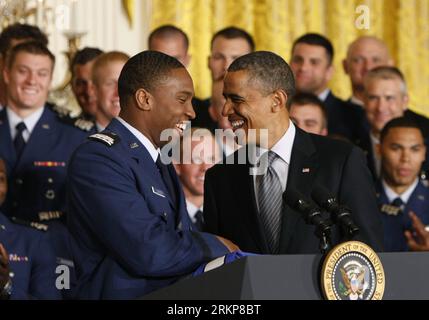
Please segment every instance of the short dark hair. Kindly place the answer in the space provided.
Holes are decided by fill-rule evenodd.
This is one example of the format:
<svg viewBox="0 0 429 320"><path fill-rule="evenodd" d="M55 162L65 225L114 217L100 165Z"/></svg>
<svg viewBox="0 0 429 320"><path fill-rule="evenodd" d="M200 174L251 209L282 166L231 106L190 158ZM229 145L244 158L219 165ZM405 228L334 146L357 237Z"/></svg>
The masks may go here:
<svg viewBox="0 0 429 320"><path fill-rule="evenodd" d="M73 57L70 64L70 68L73 75L73 69L75 65L84 65L91 61L96 59L96 58L104 52L101 49L93 47L86 47L82 49L77 51Z"/></svg>
<svg viewBox="0 0 429 320"><path fill-rule="evenodd" d="M228 69L228 72L233 72L243 70L247 71L251 80L260 83L265 92L268 93L273 92L278 89L283 89L290 98L295 92L295 83L293 73L289 66L283 58L276 54L268 51L257 51L245 55L238 58L232 62Z"/></svg>
<svg viewBox="0 0 429 320"><path fill-rule="evenodd" d="M223 37L227 39L232 39L241 38L245 40L248 44L252 52L255 50L255 43L251 35L243 29L232 26L231 26L220 30L214 34L211 40L211 49L213 48L213 44L216 38L221 37Z"/></svg>
<svg viewBox="0 0 429 320"><path fill-rule="evenodd" d="M422 137L424 141L424 136L422 128L412 119L402 116L404 117L401 117L395 118L386 123L382 130L381 129L380 138L380 143L382 143L388 134L390 129L397 128L413 128L418 129L422 136Z"/></svg>
<svg viewBox="0 0 429 320"><path fill-rule="evenodd" d="M36 26L31 25L27 24L15 23L5 28L0 34L0 53L4 58L10 49L13 40L23 40L27 39L31 41L37 41L41 43L45 46L49 45L48 44L48 39L46 35Z"/></svg>
<svg viewBox="0 0 429 320"><path fill-rule="evenodd" d="M52 62L52 70L53 70L55 63L55 57L47 47L43 44L39 42L35 41L31 41L27 42L24 42L19 44L12 48L11 49L7 56L7 68L11 68L13 63L15 60L17 55L21 52L23 52L38 55L48 56Z"/></svg>
<svg viewBox="0 0 429 320"><path fill-rule="evenodd" d="M326 122L327 118L327 112L326 107L322 100L319 99L317 95L310 93L299 92L292 96L292 97L288 102L289 108L293 105L301 106L306 105L310 105L308 104L314 105L320 108L324 118Z"/></svg>
<svg viewBox="0 0 429 320"><path fill-rule="evenodd" d="M182 36L185 46L187 50L189 46L189 39L185 32L179 28L173 25L163 25L153 30L150 34L148 40L148 46L150 50L151 48L151 42L152 42L154 38L167 38L173 36L178 35Z"/></svg>
<svg viewBox="0 0 429 320"><path fill-rule="evenodd" d="M322 35L321 34L313 33L308 33L303 35L294 41L292 48L292 54L297 44L303 43L306 44L317 46L321 46L321 47L325 48L328 58L329 65L332 64L333 59L334 55L334 49L332 44L330 40Z"/></svg>
<svg viewBox="0 0 429 320"><path fill-rule="evenodd" d="M123 67L118 80L118 95L119 93L121 107L126 106L128 98L134 95L138 89L143 88L150 92L162 81L167 77L171 70L186 67L175 58L160 52L147 50L139 53L128 60Z"/></svg>

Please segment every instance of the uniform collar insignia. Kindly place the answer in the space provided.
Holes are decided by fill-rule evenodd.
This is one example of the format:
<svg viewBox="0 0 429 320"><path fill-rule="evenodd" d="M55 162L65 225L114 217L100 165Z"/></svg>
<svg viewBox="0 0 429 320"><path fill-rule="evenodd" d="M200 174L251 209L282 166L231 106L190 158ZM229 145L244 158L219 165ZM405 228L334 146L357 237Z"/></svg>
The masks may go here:
<svg viewBox="0 0 429 320"><path fill-rule="evenodd" d="M153 193L164 198L166 197L163 191L155 188L155 187L152 186L151 188Z"/></svg>

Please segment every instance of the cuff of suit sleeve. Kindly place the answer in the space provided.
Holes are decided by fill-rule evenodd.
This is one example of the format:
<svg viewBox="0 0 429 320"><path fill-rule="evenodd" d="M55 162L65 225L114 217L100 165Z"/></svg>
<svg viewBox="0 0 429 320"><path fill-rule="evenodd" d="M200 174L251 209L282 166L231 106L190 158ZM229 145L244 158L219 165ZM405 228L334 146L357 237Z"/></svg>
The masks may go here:
<svg viewBox="0 0 429 320"><path fill-rule="evenodd" d="M208 233L202 232L193 232L193 235L197 240L200 244L203 250L203 257L204 261L211 260L229 253L229 251L226 246L221 243L214 235Z"/></svg>

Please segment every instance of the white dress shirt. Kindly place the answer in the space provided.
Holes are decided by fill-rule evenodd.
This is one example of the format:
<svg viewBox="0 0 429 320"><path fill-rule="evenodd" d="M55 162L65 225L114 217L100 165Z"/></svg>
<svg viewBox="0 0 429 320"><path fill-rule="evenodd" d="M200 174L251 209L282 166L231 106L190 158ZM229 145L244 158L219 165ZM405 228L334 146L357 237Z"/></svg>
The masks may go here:
<svg viewBox="0 0 429 320"><path fill-rule="evenodd" d="M381 160L377 150L377 145L381 144L380 143L380 140L371 133L370 134L370 138L371 146L373 154L374 165L375 165L376 176L379 177L381 176Z"/></svg>
<svg viewBox="0 0 429 320"><path fill-rule="evenodd" d="M393 199L400 198L404 204L408 203L409 199L417 186L417 185L419 181L417 177L414 182L408 187L406 191L399 195L388 186L388 185L383 178L382 181L383 188L389 201L389 203L392 203Z"/></svg>
<svg viewBox="0 0 429 320"><path fill-rule="evenodd" d="M272 166L278 177L282 188L282 193L286 190L288 174L293 144L295 137L296 129L292 121L289 120L289 127L285 133L282 137L271 149L271 151L275 152L278 156L272 164ZM257 175L253 175L254 188L256 201L259 209L258 190L258 185L256 182ZM268 150L262 148L258 148L259 153L258 161L260 156Z"/></svg>
<svg viewBox="0 0 429 320"><path fill-rule="evenodd" d="M14 111L9 108L6 108L6 111L9 123L10 129L10 134L13 141L17 133L16 126L21 122L25 122L26 128L22 133L24 141L28 143L30 136L34 129L34 128L41 117L44 111L44 107L41 107L28 116L24 119L18 116Z"/></svg>
<svg viewBox="0 0 429 320"><path fill-rule="evenodd" d="M199 211L203 212L203 206L199 208L194 205L194 204L187 200L186 199L186 203L188 214L192 222L192 223L196 223L196 217L195 217L197 212Z"/></svg>

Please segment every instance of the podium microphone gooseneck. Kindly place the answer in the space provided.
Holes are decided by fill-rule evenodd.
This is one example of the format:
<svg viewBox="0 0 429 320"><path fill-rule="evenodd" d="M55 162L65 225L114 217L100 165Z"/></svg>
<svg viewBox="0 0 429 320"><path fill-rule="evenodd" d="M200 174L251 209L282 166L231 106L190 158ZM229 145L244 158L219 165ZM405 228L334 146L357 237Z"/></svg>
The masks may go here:
<svg viewBox="0 0 429 320"><path fill-rule="evenodd" d="M322 217L322 213L319 207L317 206L309 200L305 198L302 194L297 191L292 189L288 189L283 195L283 199L288 205L296 210L302 214L305 221L308 224L314 225L316 227L315 234L319 239L319 248L322 254L326 253L331 245L331 226L332 224L329 220Z"/></svg>
<svg viewBox="0 0 429 320"><path fill-rule="evenodd" d="M322 208L329 212L331 216L332 221L340 225L345 236L349 241L359 232L359 228L355 224L351 216L351 210L346 206L339 204L335 196L330 193L327 189L319 185L313 188L311 196L316 203Z"/></svg>

